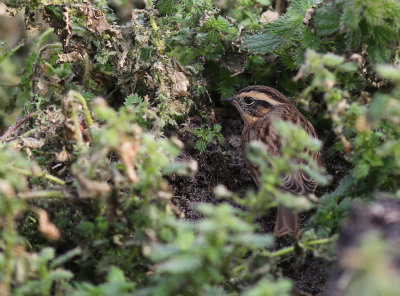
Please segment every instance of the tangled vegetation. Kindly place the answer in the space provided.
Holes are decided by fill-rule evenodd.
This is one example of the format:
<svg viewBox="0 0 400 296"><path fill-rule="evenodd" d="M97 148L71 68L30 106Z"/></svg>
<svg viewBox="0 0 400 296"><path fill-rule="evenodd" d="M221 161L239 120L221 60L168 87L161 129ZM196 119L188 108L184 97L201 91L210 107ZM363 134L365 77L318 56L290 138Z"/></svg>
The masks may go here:
<svg viewBox="0 0 400 296"><path fill-rule="evenodd" d="M341 295L399 295L400 266L393 265L400 257L396 245L400 238L382 226L359 230L355 225L344 226L353 208L386 222L381 225L400 225L400 137L400 2L396 0L235 0L139 0L135 1L99 0L5 0L0 9L0 295L314 295L318 294ZM287 95L316 128L320 141L310 138L303 129L278 121L275 126L286 144L281 156L272 158L261 143L251 143L246 150L248 158L257 164L262 174L260 190L254 191L248 174L234 175L228 166L233 163L245 168L238 144L240 120L233 110L218 101L251 84L269 85ZM306 215L299 239L275 238L259 224L260 218L271 216L275 207L281 204ZM296 197L278 191L282 175L300 168L319 182L318 196ZM301 283L301 269L317 263L320 269L347 270L345 284L332 273L313 284ZM199 192L210 194L212 201L181 206ZM305 150L320 150L324 159L321 167L313 161ZM199 186L186 188L187 198L179 195L182 180ZM343 239L353 235L351 248L343 248ZM399 210L389 218L382 216L385 211L394 211L396 202ZM389 201L376 210L382 196ZM351 221L363 220L353 213ZM234 190L244 184L250 185L242 190ZM294 158L303 160L301 164L290 161Z"/></svg>

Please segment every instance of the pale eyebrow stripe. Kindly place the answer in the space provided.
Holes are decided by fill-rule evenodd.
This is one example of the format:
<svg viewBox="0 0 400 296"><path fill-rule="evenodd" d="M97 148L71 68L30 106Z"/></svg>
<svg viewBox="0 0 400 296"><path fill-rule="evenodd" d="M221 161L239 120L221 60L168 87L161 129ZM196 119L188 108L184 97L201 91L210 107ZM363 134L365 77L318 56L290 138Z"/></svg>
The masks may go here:
<svg viewBox="0 0 400 296"><path fill-rule="evenodd" d="M249 91L251 92L242 93L237 96L240 98L247 97L251 97L257 100L265 101L272 105L275 105L282 104L282 103L263 93L254 91Z"/></svg>

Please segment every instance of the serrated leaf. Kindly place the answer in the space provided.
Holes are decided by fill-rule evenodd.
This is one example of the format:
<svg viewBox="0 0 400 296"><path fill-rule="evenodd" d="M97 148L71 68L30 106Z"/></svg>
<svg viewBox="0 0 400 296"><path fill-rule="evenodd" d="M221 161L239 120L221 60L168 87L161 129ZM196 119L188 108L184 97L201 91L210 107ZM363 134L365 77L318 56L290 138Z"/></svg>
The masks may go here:
<svg viewBox="0 0 400 296"><path fill-rule="evenodd" d="M287 12L291 14L291 10L293 10L293 13L300 14L305 14L308 9L317 4L321 2L321 0L293 0L291 4L291 9Z"/></svg>
<svg viewBox="0 0 400 296"><path fill-rule="evenodd" d="M250 36L245 39L245 43L250 52L264 54L273 52L276 49L283 44L284 41L281 38L270 35L272 34L266 33L262 33L264 34L259 34Z"/></svg>
<svg viewBox="0 0 400 296"><path fill-rule="evenodd" d="M345 63L344 63L338 67L338 71L339 70L342 72L353 72L357 71L358 67L356 63L354 62L347 62Z"/></svg>
<svg viewBox="0 0 400 296"><path fill-rule="evenodd" d="M173 14L176 10L176 4L174 0L158 0L156 6L157 10L162 14L164 14L168 15Z"/></svg>
<svg viewBox="0 0 400 296"><path fill-rule="evenodd" d="M380 63L385 63L389 62L391 56L391 52L389 48L386 48L381 46L373 45L369 45L367 49L369 60L370 58L371 63L375 64Z"/></svg>
<svg viewBox="0 0 400 296"><path fill-rule="evenodd" d="M109 272L107 276L107 281L110 282L118 283L122 283L126 281L124 274L124 272L120 269L116 267L113 266Z"/></svg>
<svg viewBox="0 0 400 296"><path fill-rule="evenodd" d="M198 140L195 144L195 149L201 152L204 152L206 150L207 146L206 142L202 140Z"/></svg>
<svg viewBox="0 0 400 296"><path fill-rule="evenodd" d="M172 258L163 263L158 266L158 270L159 272L180 273L188 272L197 268L201 265L201 260L199 257L195 257L188 255L181 255Z"/></svg>
<svg viewBox="0 0 400 296"><path fill-rule="evenodd" d="M359 163L353 168L352 172L352 176L357 180L365 178L368 174L370 170L370 166L364 161L359 161Z"/></svg>
<svg viewBox="0 0 400 296"><path fill-rule="evenodd" d="M383 65L378 65L376 68L376 69L379 74L380 75L385 78L391 80L395 82L400 83L400 67L396 67L389 65L385 64Z"/></svg>
<svg viewBox="0 0 400 296"><path fill-rule="evenodd" d="M328 66L333 67L335 67L342 63L344 60L344 58L340 56L336 55L332 53L326 53L322 58L323 63Z"/></svg>
<svg viewBox="0 0 400 296"><path fill-rule="evenodd" d="M321 9L317 10L314 14L312 18L314 22L317 35L320 36L328 36L338 31L340 26L340 22L341 12L331 6L326 6Z"/></svg>
<svg viewBox="0 0 400 296"><path fill-rule="evenodd" d="M71 272L66 270L60 269L56 269L52 271L51 272L49 276L48 275L48 280L54 281L63 280L68 280L73 278L74 276L75 275Z"/></svg>

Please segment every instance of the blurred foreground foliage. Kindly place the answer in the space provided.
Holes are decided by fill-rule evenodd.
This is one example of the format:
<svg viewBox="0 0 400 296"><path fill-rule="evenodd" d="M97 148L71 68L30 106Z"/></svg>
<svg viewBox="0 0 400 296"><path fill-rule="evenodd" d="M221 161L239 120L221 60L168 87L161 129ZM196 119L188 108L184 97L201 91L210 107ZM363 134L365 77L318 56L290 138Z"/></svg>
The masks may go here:
<svg viewBox="0 0 400 296"><path fill-rule="evenodd" d="M400 196L399 172L400 72L399 60L400 4L394 0L340 1L292 0L285 14L281 1L257 0L212 0L105 1L95 0L47 1L4 0L5 5L14 18L23 18L28 36L20 43L11 44L7 37L0 44L0 183L0 295L288 295L294 291L294 284L280 269L281 258L303 262L307 251L327 260L335 257L334 240L353 200L372 201L377 190ZM283 122L275 122L276 128L287 144L281 156L270 157L261 143L251 143L247 149L248 158L258 164L262 175L260 192L249 191L245 197L239 197L221 185L214 189L216 198L232 200L236 206L223 202L217 205L201 204L196 208L205 217L199 221L187 221L175 203L173 189L164 177L173 175L194 176L198 168L196 160L178 160L185 144L171 134L191 116L200 116L205 124L188 131L196 136L196 149L203 152L212 141L224 146L221 125L207 122L218 98L230 96L242 86L264 83L296 98L292 101L312 121L325 145L309 137L302 129ZM331 185L319 201L314 196L297 197L279 192L280 176L300 168L324 186L332 178L307 156L306 149L323 151L326 158L337 155L352 167L340 181ZM262 232L255 222L280 203L299 212L316 209L307 226L291 246L276 251L272 234ZM359 290L370 274L376 275L389 258L375 259L388 248L376 233L363 238L359 252L354 253L357 275L345 295ZM365 255L377 260L377 265L360 264ZM396 291L394 281L387 287L385 291ZM370 291L382 291L377 283Z"/></svg>

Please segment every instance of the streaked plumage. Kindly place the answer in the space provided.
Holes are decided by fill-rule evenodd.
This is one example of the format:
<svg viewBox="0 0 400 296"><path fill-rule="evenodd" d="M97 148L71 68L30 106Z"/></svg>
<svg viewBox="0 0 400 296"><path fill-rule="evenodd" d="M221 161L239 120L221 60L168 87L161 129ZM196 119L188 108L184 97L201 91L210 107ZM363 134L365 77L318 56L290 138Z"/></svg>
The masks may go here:
<svg viewBox="0 0 400 296"><path fill-rule="evenodd" d="M318 138L312 125L282 93L270 87L256 85L247 87L241 90L233 97L227 100L231 102L238 110L244 122L244 127L242 133L242 144L243 150L250 141L259 141L266 144L268 152L275 157L280 154L282 142L272 124L273 118L279 118L297 125L301 125L312 137ZM284 176L282 182L282 188L295 194L306 195L314 192L318 184L301 171L297 170L288 175ZM275 236L280 236L289 235L295 237L299 230L298 215L294 214L289 210L278 206L277 218L274 230ZM255 165L248 162L251 174L254 181L259 187L260 184L260 174ZM320 159L319 153L312 153L312 157L319 163Z"/></svg>

